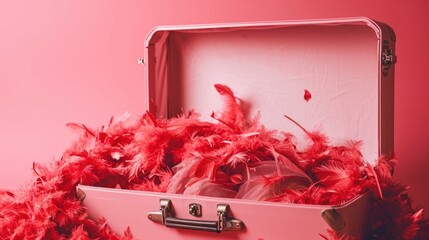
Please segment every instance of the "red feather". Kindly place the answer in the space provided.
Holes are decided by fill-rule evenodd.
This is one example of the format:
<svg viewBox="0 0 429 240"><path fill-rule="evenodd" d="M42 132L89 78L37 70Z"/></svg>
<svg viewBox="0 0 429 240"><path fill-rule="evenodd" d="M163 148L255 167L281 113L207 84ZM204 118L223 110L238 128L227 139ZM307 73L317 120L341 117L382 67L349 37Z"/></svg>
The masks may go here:
<svg viewBox="0 0 429 240"><path fill-rule="evenodd" d="M233 92L228 86L220 84L216 84L214 85L219 94L223 96L225 100L225 106L221 116L219 119L222 123L226 123L229 127L231 127L236 131L240 132L245 125L245 123L244 116L237 98L235 96ZM211 115L214 117L214 114Z"/></svg>
<svg viewBox="0 0 429 240"><path fill-rule="evenodd" d="M310 92L309 91L305 89L304 92L304 97L305 101L307 101L308 102L311 98L312 96Z"/></svg>
<svg viewBox="0 0 429 240"><path fill-rule="evenodd" d="M305 132L311 141L303 151L297 151L291 133L284 133L284 139L278 139L275 130L268 129L261 124L259 114L250 122L245 121L242 103L226 85L216 84L215 88L225 101L224 111L213 117L219 120L218 124L203 122L195 112L169 119L158 118L147 112L135 123L126 122L130 114L117 118L112 117L107 125L93 129L81 124L67 124L81 135L64 153L60 159L48 164L33 163L34 180L25 188L15 191L0 190L0 239L121 239L118 235L111 230L106 219L91 220L81 204L82 199L76 191L76 185L81 183L103 187L187 194L308 204L341 204L366 191L371 191L373 195L380 195L382 199L375 198L371 207L372 215L370 237L376 239L426 239L429 234L429 221L423 218L423 210L416 211L411 208L411 201L407 194L407 187L398 183L392 176L398 160L384 156L379 159L374 167L367 164L360 153L360 141L351 141L339 146L330 145L327 137L321 133L308 131L289 116L285 116ZM352 237L330 230L327 236L321 235L324 239L348 239ZM123 239L134 239L128 227L123 234Z"/></svg>
<svg viewBox="0 0 429 240"><path fill-rule="evenodd" d="M313 171L319 180L319 183L322 184L327 187L338 188L344 188L344 189L348 188L353 184L355 183L350 171L339 164L331 163L327 163L329 164L322 165L313 169Z"/></svg>

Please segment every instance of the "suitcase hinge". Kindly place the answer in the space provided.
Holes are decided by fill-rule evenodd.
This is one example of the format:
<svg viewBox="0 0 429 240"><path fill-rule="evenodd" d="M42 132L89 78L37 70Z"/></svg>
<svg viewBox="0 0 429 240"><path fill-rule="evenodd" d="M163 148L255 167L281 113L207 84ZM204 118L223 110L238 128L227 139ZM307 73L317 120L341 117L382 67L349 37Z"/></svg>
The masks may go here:
<svg viewBox="0 0 429 240"><path fill-rule="evenodd" d="M382 52L381 59L383 70L388 70L392 65L396 63L396 56L394 55L392 50L388 48L383 48Z"/></svg>
<svg viewBox="0 0 429 240"><path fill-rule="evenodd" d="M395 63L395 56L393 56L392 50L388 49L384 49L381 57L381 61L383 64L385 66L389 68L391 65Z"/></svg>
<svg viewBox="0 0 429 240"><path fill-rule="evenodd" d="M322 214L322 217L326 222L333 230L338 232L339 231L343 230L346 224L344 218L338 212L335 208L330 208L322 211L321 216Z"/></svg>

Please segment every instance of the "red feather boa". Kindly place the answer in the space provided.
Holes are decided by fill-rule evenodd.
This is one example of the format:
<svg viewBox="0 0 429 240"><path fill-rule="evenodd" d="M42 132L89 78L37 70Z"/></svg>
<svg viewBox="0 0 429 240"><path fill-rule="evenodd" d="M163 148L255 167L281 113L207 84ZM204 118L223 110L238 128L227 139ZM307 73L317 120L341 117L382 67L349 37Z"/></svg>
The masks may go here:
<svg viewBox="0 0 429 240"><path fill-rule="evenodd" d="M98 129L92 129L80 124L68 124L69 127L80 132L80 138L64 154L61 159L46 165L33 163L33 167L36 178L27 188L14 191L0 191L0 239L132 239L132 229L126 229L122 238L112 232L104 219L95 221L88 218L86 211L80 204L75 188L79 184L116 188L198 195L253 199L257 200L313 204L338 204L343 203L368 190L374 194L371 239L426 239L429 234L429 222L423 219L423 210L415 211L411 206L406 187L393 180L392 173L397 161L391 158L381 157L374 168L365 162L359 150L360 142L351 141L342 146L330 146L324 134L306 131L310 142L304 151L297 151L292 135L285 133L283 140L275 137L277 131L267 129L258 122L258 116L252 121L246 122L240 103L229 88L223 85L215 85L216 89L225 99L226 106L224 112L212 115L219 123L202 122L194 112L171 119L157 119L149 113L144 114L137 123L131 124L126 121L127 116L116 119L112 118L109 124ZM338 236L332 231L328 231L328 236L321 234L324 239L352 239L348 236Z"/></svg>

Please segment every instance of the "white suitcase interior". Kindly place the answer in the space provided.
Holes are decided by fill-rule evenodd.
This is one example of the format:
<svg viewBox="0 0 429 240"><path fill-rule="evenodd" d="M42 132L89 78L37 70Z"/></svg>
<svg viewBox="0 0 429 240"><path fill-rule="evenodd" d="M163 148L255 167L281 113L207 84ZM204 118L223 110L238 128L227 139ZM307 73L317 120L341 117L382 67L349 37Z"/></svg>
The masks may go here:
<svg viewBox="0 0 429 240"><path fill-rule="evenodd" d="M193 109L200 113L204 120L213 121L210 117L211 111L222 109L218 94L212 86L217 83L227 84L245 103L250 116L260 110L263 123L269 128L289 131L299 138L303 138L304 133L292 123L284 118L284 114L293 118L309 130L317 129L323 131L330 139L332 144L343 143L348 140L362 140L364 144L362 152L366 160L372 162L382 153L391 153L393 148L393 72L391 68L388 74L383 74L382 57L383 53L383 33L380 25L366 18L294 22L283 22L215 25L205 26L179 26L155 28L147 40L147 56L148 94L151 111L159 116L170 117L187 110ZM308 102L303 98L304 90L308 90L313 96Z"/></svg>

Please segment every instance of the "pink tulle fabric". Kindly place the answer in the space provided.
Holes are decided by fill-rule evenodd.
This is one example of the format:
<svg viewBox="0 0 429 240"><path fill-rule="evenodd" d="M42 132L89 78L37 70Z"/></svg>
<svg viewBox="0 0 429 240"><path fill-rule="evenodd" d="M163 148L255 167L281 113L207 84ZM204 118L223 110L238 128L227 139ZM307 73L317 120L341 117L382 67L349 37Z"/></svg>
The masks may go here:
<svg viewBox="0 0 429 240"><path fill-rule="evenodd" d="M225 107L222 112L211 114L216 123L201 121L197 113L191 112L169 119L158 119L146 112L137 122L129 123L127 115L117 118L112 118L108 124L97 129L93 129L81 124L67 124L81 135L64 153L61 159L45 164L33 163L34 181L26 187L13 191L0 190L0 239L133 239L132 229L125 229L121 237L111 231L106 220L89 218L75 190L77 184L116 188L229 198L247 199L304 204L341 204L367 191L374 195L370 239L427 239L429 232L428 221L424 219L422 209L414 210L407 194L407 187L397 182L392 175L397 162L393 157L381 156L373 167L362 158L359 141L350 141L341 146L331 146L326 136L318 132L303 130L308 136L309 144L302 152L296 149L294 136L268 129L259 123L259 116L247 121L239 100L227 86L218 84L214 87L225 100ZM332 229L320 235L323 239L352 239L352 236L338 236Z"/></svg>

